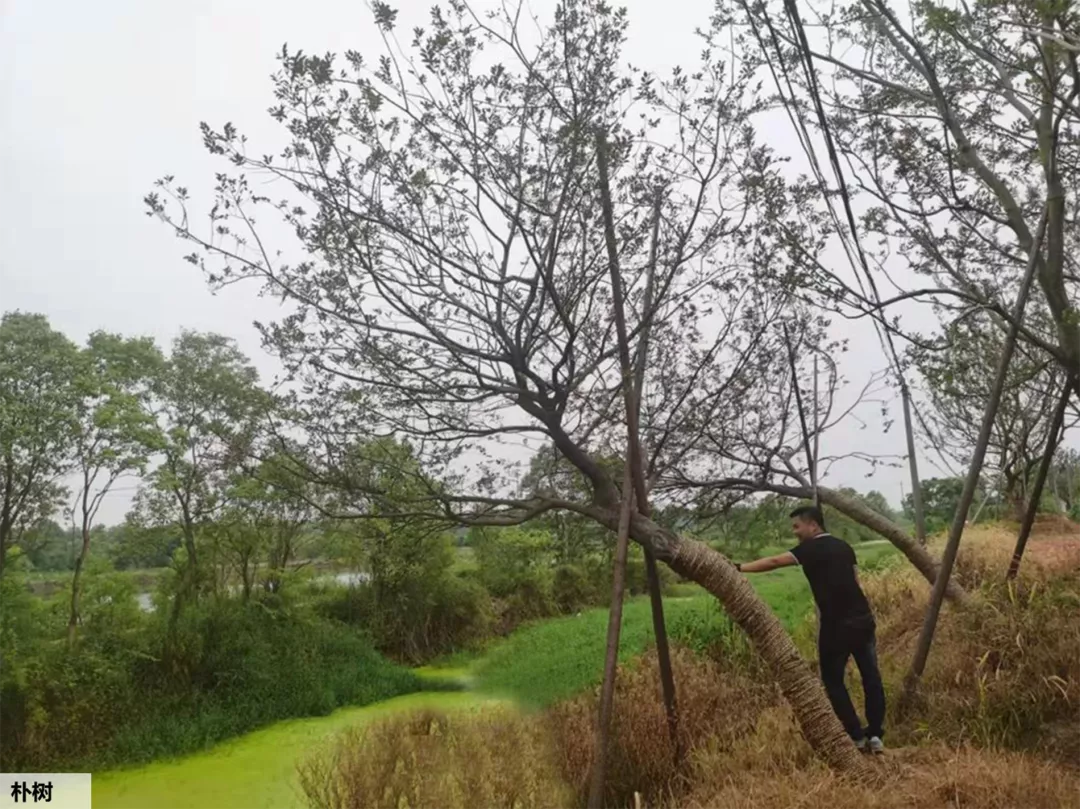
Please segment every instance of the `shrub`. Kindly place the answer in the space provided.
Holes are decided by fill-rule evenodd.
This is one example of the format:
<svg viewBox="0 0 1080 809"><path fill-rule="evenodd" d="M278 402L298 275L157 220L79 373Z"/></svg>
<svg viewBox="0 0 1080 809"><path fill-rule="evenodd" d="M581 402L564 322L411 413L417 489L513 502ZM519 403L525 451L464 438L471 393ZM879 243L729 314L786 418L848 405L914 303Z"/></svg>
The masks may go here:
<svg viewBox="0 0 1080 809"><path fill-rule="evenodd" d="M470 809L478 807L525 809L568 805L569 794L560 780L551 743L534 720L513 715L501 709L491 708L472 714L443 714L430 711L395 717L369 727L345 732L331 753L322 752L299 765L300 785L312 809L397 809L403 805L419 809Z"/></svg>
<svg viewBox="0 0 1080 809"><path fill-rule="evenodd" d="M590 579L587 570L580 565L564 564L555 569L553 579L552 594L557 610L562 613L574 613L586 607L596 604L599 600L597 588Z"/></svg>
<svg viewBox="0 0 1080 809"><path fill-rule="evenodd" d="M511 596L524 586L550 593L551 575L553 558L550 535L546 532L514 527L478 530L473 538L473 547L481 583L497 599Z"/></svg>
<svg viewBox="0 0 1080 809"><path fill-rule="evenodd" d="M370 635L378 649L392 658L414 664L426 662L436 657L471 648L490 635L494 622L491 598L476 579L467 573L454 575L447 570L441 575L396 582L394 588L379 588L371 584L354 587L323 588L316 600L318 611L327 617L359 628Z"/></svg>
<svg viewBox="0 0 1080 809"><path fill-rule="evenodd" d="M550 533L516 527L506 528L477 530L472 540L481 583L495 599L499 617L498 631L504 635L523 622L553 615L557 612L556 602L553 596L553 558Z"/></svg>
<svg viewBox="0 0 1080 809"><path fill-rule="evenodd" d="M366 638L347 626L321 618L306 609L268 610L264 605L227 599L190 605L182 615L175 642L167 657L160 655L164 634L163 620L133 612L133 624L124 623L125 605L90 597L86 630L73 650L59 639L17 649L19 677L5 680L3 694L3 764L13 770L96 769L189 752L282 718L324 714L344 704L364 704L420 689L420 679L380 657ZM55 637L63 638L63 622L54 621ZM108 611L108 620L94 614L94 609Z"/></svg>

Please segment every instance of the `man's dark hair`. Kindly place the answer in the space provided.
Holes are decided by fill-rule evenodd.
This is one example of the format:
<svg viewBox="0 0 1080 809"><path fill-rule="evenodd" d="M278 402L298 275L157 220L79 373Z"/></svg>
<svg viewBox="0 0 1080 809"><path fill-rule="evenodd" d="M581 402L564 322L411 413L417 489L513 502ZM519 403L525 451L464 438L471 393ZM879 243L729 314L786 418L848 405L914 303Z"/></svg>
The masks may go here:
<svg viewBox="0 0 1080 809"><path fill-rule="evenodd" d="M824 530L826 528L824 516L820 508L813 505L804 505L795 509L790 513L789 517L793 519L800 518L806 521L813 521Z"/></svg>

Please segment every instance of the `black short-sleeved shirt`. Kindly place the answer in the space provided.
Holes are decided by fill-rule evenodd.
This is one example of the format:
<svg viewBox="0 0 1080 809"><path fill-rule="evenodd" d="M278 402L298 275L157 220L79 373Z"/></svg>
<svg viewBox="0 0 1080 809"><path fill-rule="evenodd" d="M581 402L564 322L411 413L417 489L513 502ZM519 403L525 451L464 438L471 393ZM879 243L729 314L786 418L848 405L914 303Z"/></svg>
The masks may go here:
<svg viewBox="0 0 1080 809"><path fill-rule="evenodd" d="M853 550L847 543L829 534L824 534L802 542L790 551L804 571L821 615L821 626L844 623L852 619L872 616L869 604L858 583L855 571L857 560Z"/></svg>

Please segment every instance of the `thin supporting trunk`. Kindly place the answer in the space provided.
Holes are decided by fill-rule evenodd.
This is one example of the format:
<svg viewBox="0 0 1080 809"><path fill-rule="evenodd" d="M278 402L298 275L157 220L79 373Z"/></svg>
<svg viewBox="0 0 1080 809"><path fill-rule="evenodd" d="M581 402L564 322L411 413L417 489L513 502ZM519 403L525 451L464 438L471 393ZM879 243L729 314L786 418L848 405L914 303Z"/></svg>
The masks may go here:
<svg viewBox="0 0 1080 809"><path fill-rule="evenodd" d="M633 502L632 475L631 464L627 460L623 488L623 502L620 512L612 577L612 591L608 627L603 680L601 690L593 769L588 800L588 809L599 809L603 806L610 733L618 655L629 539L629 528Z"/></svg>
<svg viewBox="0 0 1080 809"><path fill-rule="evenodd" d="M817 503L818 499L817 490L817 475L814 465L813 451L802 398L800 386L798 380L795 354L786 323L783 329L788 356L799 419L811 483L811 496Z"/></svg>
<svg viewBox="0 0 1080 809"><path fill-rule="evenodd" d="M915 526L915 536L919 544L925 546L926 540L925 514L921 491L921 486L917 463L913 424L911 415L910 394L906 381L901 374L902 408L908 457L908 462L912 488L912 504L914 512Z"/></svg>
<svg viewBox="0 0 1080 809"><path fill-rule="evenodd" d="M616 238L608 172L606 135L599 131L596 136L597 158L605 239L612 285L613 305L627 419L627 434L628 464L638 512L647 517L651 514L644 466L645 462L640 440L640 410L653 316L655 277L658 251L662 196L658 188L654 201L650 250L642 312L642 328L636 352L632 362L623 298L623 290ZM645 549L646 574L649 592L662 692L670 738L676 762L681 758L676 693L665 620L659 574L655 559L649 550Z"/></svg>
<svg viewBox="0 0 1080 809"><path fill-rule="evenodd" d="M70 612L67 633L67 637L69 646L73 645L75 641L79 619L79 605L81 581L81 575L90 546L90 532L89 525L85 520L82 529L82 540L80 552L75 563L74 570L70 603Z"/></svg>
<svg viewBox="0 0 1080 809"><path fill-rule="evenodd" d="M1017 540L1014 552L1005 578L1010 581L1017 576L1022 557L1035 520L1044 487L1058 444L1072 391L1071 381L1067 381L1060 397L1048 434L1046 445L1036 476L1027 509Z"/></svg>
<svg viewBox="0 0 1080 809"><path fill-rule="evenodd" d="M633 383L634 430L631 434L636 445L635 462L632 467L637 511L649 518L652 512L644 468L645 460L638 441L639 418L653 314L654 291L662 197L657 192L655 203L649 265L643 307L644 324L635 360ZM656 560L651 551L645 548L644 555L661 686L669 735L676 765L681 759L683 753L678 728L678 714L675 683L668 640L659 572Z"/></svg>
<svg viewBox="0 0 1080 809"><path fill-rule="evenodd" d="M818 358L815 353L813 370L814 374L813 397L814 416L813 447L810 470L811 474L811 483L813 490L813 501L815 506L820 508L820 496L818 490L818 466L820 443L820 429L818 405L819 398L818 377Z"/></svg>
<svg viewBox="0 0 1080 809"><path fill-rule="evenodd" d="M180 574L169 617L167 638L167 642L170 643L175 640L181 614L185 605L185 599L195 591L197 578L196 553L194 527L187 521L184 526L184 543L187 554L186 564Z"/></svg>
<svg viewBox="0 0 1080 809"><path fill-rule="evenodd" d="M672 744L676 763L680 761L684 752L682 747L678 730L678 717L674 676L671 661L669 640L667 635L660 581L657 562L652 553L646 550L644 554L651 606L654 633L658 656L658 665L669 735Z"/></svg>
<svg viewBox="0 0 1080 809"><path fill-rule="evenodd" d="M931 593L931 598L917 644L914 658L906 679L902 702L906 702L913 695L925 667L946 589L949 582L963 532L967 515L975 494L997 412L1005 385L1008 369L1014 350L1047 224L1048 213L1044 211L1037 235L1032 245L1026 272L1017 295L1008 332L998 360L993 386L984 411L982 422L965 482L953 521L939 571Z"/></svg>
<svg viewBox="0 0 1080 809"><path fill-rule="evenodd" d="M968 524L975 524L978 520L983 510L989 499L991 493L988 489L979 505L973 514L972 513L967 521Z"/></svg>

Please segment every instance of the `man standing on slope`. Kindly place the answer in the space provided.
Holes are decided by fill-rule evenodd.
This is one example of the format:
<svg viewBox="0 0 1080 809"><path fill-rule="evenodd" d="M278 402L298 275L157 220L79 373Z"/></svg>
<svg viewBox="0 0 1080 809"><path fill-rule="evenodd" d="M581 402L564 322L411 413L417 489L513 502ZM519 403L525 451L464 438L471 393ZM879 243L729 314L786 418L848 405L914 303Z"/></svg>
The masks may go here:
<svg viewBox="0 0 1080 809"><path fill-rule="evenodd" d="M789 552L736 566L743 573L757 573L797 564L801 566L811 588L819 616L818 650L820 674L834 711L859 749L876 753L883 752L885 696L877 661L875 643L875 622L868 602L859 585L856 572L857 560L852 548L845 542L827 533L821 510L815 506L802 506L791 512L792 528L800 543ZM862 679L868 724L864 730L844 683L845 668L849 657L854 657Z"/></svg>

